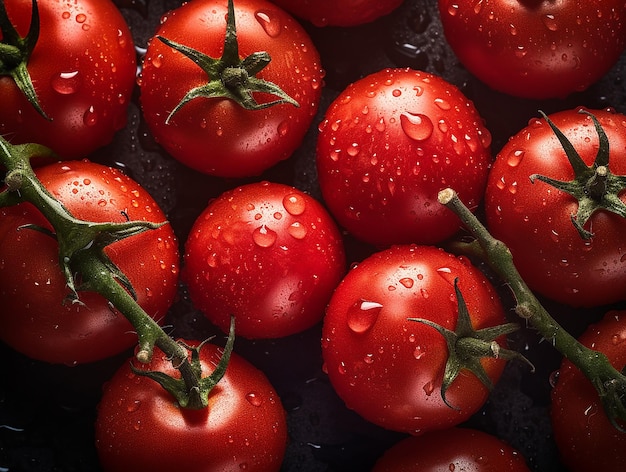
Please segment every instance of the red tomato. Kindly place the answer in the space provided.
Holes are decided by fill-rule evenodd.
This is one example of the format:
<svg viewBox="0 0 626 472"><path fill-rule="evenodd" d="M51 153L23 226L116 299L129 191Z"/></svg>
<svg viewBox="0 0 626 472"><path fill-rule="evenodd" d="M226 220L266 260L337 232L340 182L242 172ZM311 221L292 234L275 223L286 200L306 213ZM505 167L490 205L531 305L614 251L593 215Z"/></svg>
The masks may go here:
<svg viewBox="0 0 626 472"><path fill-rule="evenodd" d="M499 153L490 174L485 197L487 224L491 233L509 246L519 272L530 288L551 299L573 306L596 306L623 300L626 292L626 249L623 243L626 230L626 218L604 211L595 212L584 228L593 232L593 238L584 240L571 221L580 206L575 198L545 182L538 180L532 183L529 176L538 174L564 181L573 180L574 172L556 135L544 119L533 119L527 126L509 140ZM549 117L571 142L586 165L593 164L599 148L599 139L591 117L572 109L553 114ZM626 117L606 110L592 111L603 127L609 141L609 170L616 175L626 175ZM626 202L626 194L618 197Z"/></svg>
<svg viewBox="0 0 626 472"><path fill-rule="evenodd" d="M227 333L231 315L235 315L237 322L237 335L250 338L276 338L296 333L308 328L320 321L332 292L345 272L345 258L342 239L334 222L323 207L312 197L290 186L275 183L261 182L242 186L223 194L212 202L196 220L186 244L184 279L188 282L190 296L194 304L214 323Z"/></svg>
<svg viewBox="0 0 626 472"><path fill-rule="evenodd" d="M101 296L92 292L78 292L82 304L64 304L64 298L69 295L58 261L58 245L52 237L31 229L20 229L22 225L32 224L51 228L40 212L30 204L24 204L0 209L0 307L0 339L29 357L53 363L63 363L71 365L99 360L121 352L137 342L132 325ZM86 161L73 161L45 166L37 169L37 176L48 190L77 218L97 222L123 222L129 220L165 222L165 216L150 195L132 180L116 170ZM127 275L137 295L138 304L153 318L162 320L173 301L177 288L179 261L178 247L172 228L166 225L111 244L106 251L113 262Z"/></svg>
<svg viewBox="0 0 626 472"><path fill-rule="evenodd" d="M486 0L475 1L439 0L439 9L446 39L464 66L478 78L496 90L520 97L538 99L564 97L573 92L584 90L604 75L618 60L626 44L626 8L623 0L538 0L532 1Z"/></svg>
<svg viewBox="0 0 626 472"><path fill-rule="evenodd" d="M64 159L81 158L111 141L115 133L126 124L128 107L136 78L136 58L132 35L124 19L115 5L109 0L76 0L68 3L55 0L37 0L41 26L38 40L28 61L27 68L42 108L50 119L46 119L31 105L10 76L0 73L0 133L13 144L34 142L48 146ZM32 0L7 0L3 2L9 17L21 36L27 35L32 15ZM0 54L0 64L5 59Z"/></svg>
<svg viewBox="0 0 626 472"><path fill-rule="evenodd" d="M294 15L310 22L319 27L332 26L348 27L368 23L390 13L401 5L403 0L270 0Z"/></svg>
<svg viewBox="0 0 626 472"><path fill-rule="evenodd" d="M286 418L280 399L263 373L233 352L225 374L209 394L209 406L201 410L181 409L171 395L158 384L149 378L135 375L126 362L106 385L98 410L96 425L96 444L103 471L144 470L169 472L179 470L217 472L233 470L246 470L268 472L280 470L287 443ZM204 377L214 370L222 354L221 347L206 343L199 352ZM148 370L156 370L175 377L179 373L171 366L171 361L157 349L151 363L141 367ZM199 343L186 342L194 347Z"/></svg>
<svg viewBox="0 0 626 472"><path fill-rule="evenodd" d="M499 439L481 431L464 428L452 428L444 430L434 431L421 436L411 436L401 441L388 449L375 465L371 472L440 472L445 471L456 472L530 472L522 455L517 451Z"/></svg>
<svg viewBox="0 0 626 472"><path fill-rule="evenodd" d="M318 136L317 161L320 187L326 204L339 223L357 238L379 246L404 243L435 244L451 236L460 228L459 218L437 201L437 193L446 186L455 188L461 199L471 208L476 207L482 197L491 160L490 146L491 137L474 106L457 88L437 76L408 69L386 69L353 83L336 98L327 111Z"/></svg>
<svg viewBox="0 0 626 472"><path fill-rule="evenodd" d="M482 406L488 397L488 389L471 373L463 370L448 388L446 398L451 407L445 403L440 393L444 369L449 354L443 335L431 327L407 318L425 318L453 331L457 323L458 309L454 286L455 277L463 295L475 329L502 324L504 312L496 293L483 274L466 260L430 246L395 246L367 258L348 273L333 294L324 320L322 336L322 351L325 369L333 386L346 405L366 419L388 429L417 435L431 430L447 428L466 420ZM504 359L483 358L481 362L488 376L496 383L505 365Z"/></svg>
<svg viewBox="0 0 626 472"><path fill-rule="evenodd" d="M596 390L588 379L568 360L564 359L558 372L558 380L552 392L552 405L551 416L555 439L563 461L571 472L576 472L621 470L626 462L626 434L617 430L608 420ZM579 339L582 344L605 354L613 366L618 370L622 370L626 364L626 350L623 343L626 338L626 312L612 311L607 313L601 321L589 327Z"/></svg>
<svg viewBox="0 0 626 472"><path fill-rule="evenodd" d="M286 103L259 110L246 110L230 99L198 97L188 102L166 123L166 118L190 90L207 83L209 77L197 64L161 41L153 38L149 43L141 77L141 103L145 118L156 140L173 156L188 166L204 173L226 177L241 177L259 174L281 160L288 158L300 144L319 106L323 75L317 50L305 31L294 19L278 7L264 0L237 0L235 15L239 57L245 58L258 51L267 51L272 61L256 76L279 86L288 95L298 102L299 107ZM220 57L224 48L227 6L226 0L199 0L187 3L166 15L157 32L160 36L192 48L214 58ZM260 104L276 99L272 95L254 93Z"/></svg>

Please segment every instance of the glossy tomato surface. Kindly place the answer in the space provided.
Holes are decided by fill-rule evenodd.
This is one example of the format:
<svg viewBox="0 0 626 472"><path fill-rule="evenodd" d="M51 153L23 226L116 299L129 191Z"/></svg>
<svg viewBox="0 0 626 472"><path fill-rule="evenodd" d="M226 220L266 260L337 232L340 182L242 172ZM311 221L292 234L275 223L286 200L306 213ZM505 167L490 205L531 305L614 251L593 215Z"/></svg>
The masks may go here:
<svg viewBox="0 0 626 472"><path fill-rule="evenodd" d="M209 406L201 410L185 410L180 408L172 396L151 379L134 375L128 363L123 364L106 386L99 406L96 427L96 442L103 470L113 472L130 469L159 471L188 470L214 472L246 470L269 472L280 470L287 442L287 431L284 411L280 399L263 373L236 354L232 354L225 374L209 395ZM205 344L200 351L201 367L206 376L214 370L222 354L222 349L214 344ZM163 353L157 350L150 365L137 366L143 369L158 370L175 376L177 372Z"/></svg>
<svg viewBox="0 0 626 472"><path fill-rule="evenodd" d="M132 325L101 296L92 292L79 292L80 303L72 303L65 299L69 294L58 260L58 243L49 235L23 226L34 224L51 230L50 225L32 205L24 203L17 206L0 209L0 303L0 338L12 347L34 359L71 365L99 360L120 353L138 341ZM152 197L138 184L117 170L87 161L67 161L40 167L36 174L45 186L76 218L97 222L124 222L128 220L166 222L165 216ZM170 225L166 224L158 228L114 243L107 247L106 252L114 263L126 274L136 292L138 304L154 319L162 321L176 296L179 267L179 255L177 241Z"/></svg>
<svg viewBox="0 0 626 472"><path fill-rule="evenodd" d="M483 472L526 472L530 470L521 454L496 437L477 430L453 427L449 429L431 432L421 436L412 436L397 443L385 452L375 465L371 472L440 472L444 471Z"/></svg>
<svg viewBox="0 0 626 472"><path fill-rule="evenodd" d="M109 0L79 0L68 2L53 0L37 0L41 26L37 42L28 60L27 67L40 103L49 120L43 117L28 101L10 76L0 76L0 133L14 144L34 142L51 147L62 159L83 158L97 149L111 142L115 133L127 124L127 112L135 82L136 68L134 41L126 21L114 3ZM11 21L21 36L25 36L31 23L33 2L29 0L5 0L4 4Z"/></svg>
<svg viewBox="0 0 626 472"><path fill-rule="evenodd" d="M275 5L264 0L240 0L236 2L235 17L239 56L244 58L255 52L264 51L270 55L272 61L256 76L277 85L300 105L282 104L259 110L247 110L228 98L196 98L187 103L166 123L166 118L190 90L206 83L209 78L196 63L155 38L150 41L143 63L141 78L141 103L145 119L156 140L172 155L191 168L208 174L226 177L240 177L256 175L290 156L300 144L318 109L321 93L323 73L318 53L306 32L291 16ZM165 15L157 31L158 35L197 50L213 58L222 57L226 27L227 2L220 0L201 0L187 3ZM254 94L260 104L276 99L271 94Z"/></svg>
<svg viewBox="0 0 626 472"><path fill-rule="evenodd" d="M319 27L328 26L339 26L348 27L368 23L390 13L402 4L402 0L272 0L272 2L280 6L290 13Z"/></svg>
<svg viewBox="0 0 626 472"><path fill-rule="evenodd" d="M500 239L510 248L517 268L527 284L539 293L553 300L573 306L597 306L623 300L626 287L626 255L623 243L626 220L616 214L605 211L597 211L584 226L594 234L591 239L583 239L571 221L578 208L578 201L570 195L541 180L531 181L530 175L538 174L562 181L570 181L574 176L574 172L557 137L544 118L530 120L529 124L512 137L500 151L490 174L485 197L487 224L494 237ZM578 108L550 114L550 119L568 138L586 165L592 165L598 152L599 140L591 116L580 113ZM626 121L624 115L604 110L591 110L604 129L609 141L609 170L616 175L626 175ZM625 202L625 195L618 195Z"/></svg>
<svg viewBox="0 0 626 472"><path fill-rule="evenodd" d="M562 98L574 92L583 91L609 71L621 55L626 44L626 6L622 0L487 0L473 1L439 0L438 4L446 39L463 65L488 85L499 91L522 97L535 99Z"/></svg>
<svg viewBox="0 0 626 472"><path fill-rule="evenodd" d="M317 164L319 184L326 204L339 223L357 238L378 246L412 243L435 244L453 235L460 227L459 219L437 201L437 192L449 186L455 188L461 199L472 209L481 201L491 161L491 136L474 106L457 88L438 76L410 69L385 69L353 83L340 94L329 107L320 126L317 147Z"/></svg>
<svg viewBox="0 0 626 472"><path fill-rule="evenodd" d="M603 404L591 382L569 361L564 359L559 369L556 384L552 392L552 404L551 417L555 437L562 459L571 472L580 472L592 470L619 470L626 460L626 435L611 424L604 410ZM626 338L626 313L622 311L609 311L601 320L593 324L578 338L583 345L605 354L613 366L620 372L626 365L626 351L623 343Z"/></svg>
<svg viewBox="0 0 626 472"><path fill-rule="evenodd" d="M242 186L223 194L212 202L198 218L186 243L184 276L193 302L211 321L227 332L232 314L236 318L238 335L250 338L272 338L290 335L311 327L320 321L331 294L345 272L346 265L342 238L334 222L322 205L313 198L291 186L267 182L261 182Z"/></svg>
<svg viewBox="0 0 626 472"><path fill-rule="evenodd" d="M452 331L457 325L458 309L454 286L455 278L467 305L473 327L477 329L504 323L504 311L495 291L483 274L468 261L433 247L405 245L395 247L373 254L351 270L336 289L329 304L323 326L322 349L325 369L333 386L346 405L371 422L392 430L415 434L453 426L466 420L484 404L488 395L488 389L471 372L462 371L446 392L447 405L442 397L441 388L448 351L444 338L436 329L407 318L424 318ZM506 361L484 358L481 362L494 383L499 379Z"/></svg>

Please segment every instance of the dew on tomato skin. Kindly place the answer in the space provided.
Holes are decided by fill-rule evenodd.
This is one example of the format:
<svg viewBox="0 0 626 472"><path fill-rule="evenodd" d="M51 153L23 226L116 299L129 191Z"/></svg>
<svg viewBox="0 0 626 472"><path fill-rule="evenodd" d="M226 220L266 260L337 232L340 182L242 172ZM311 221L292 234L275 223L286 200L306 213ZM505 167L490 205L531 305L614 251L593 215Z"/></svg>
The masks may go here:
<svg viewBox="0 0 626 472"><path fill-rule="evenodd" d="M301 240L305 238L308 232L306 226L299 222L294 222L287 228L287 232L293 237L296 239Z"/></svg>
<svg viewBox="0 0 626 472"><path fill-rule="evenodd" d="M79 90L82 83L81 77L78 70L74 71L60 72L52 78L52 88L58 93L64 95L68 95L76 93Z"/></svg>
<svg viewBox="0 0 626 472"><path fill-rule="evenodd" d="M255 392L250 392L245 395L246 400L247 400L252 406L259 407L263 404L263 400L262 396Z"/></svg>
<svg viewBox="0 0 626 472"><path fill-rule="evenodd" d="M272 246L276 241L277 237L277 233L266 226L265 225L261 225L254 230L252 235L254 243L261 247L267 248Z"/></svg>
<svg viewBox="0 0 626 472"><path fill-rule="evenodd" d="M87 126L91 127L96 125L98 121L98 115L93 106L90 106L85 112L83 115L83 123Z"/></svg>
<svg viewBox="0 0 626 472"><path fill-rule="evenodd" d="M355 333L361 334L371 329L376 322L383 307L380 303L362 300L356 302L348 309L347 316L347 320L348 328Z"/></svg>
<svg viewBox="0 0 626 472"><path fill-rule="evenodd" d="M283 198L283 206L288 213L294 216L298 216L303 214L306 209L306 202L304 198L297 194L293 193L288 195Z"/></svg>
<svg viewBox="0 0 626 472"><path fill-rule="evenodd" d="M424 383L423 389L427 396L430 396L434 391L435 387L434 386L434 382L432 381L430 381L425 384Z"/></svg>
<svg viewBox="0 0 626 472"><path fill-rule="evenodd" d="M414 114L407 112L402 112L400 118L401 128L406 135L413 140L419 141L423 141L431 137L434 129L434 125L428 116L421 114Z"/></svg>

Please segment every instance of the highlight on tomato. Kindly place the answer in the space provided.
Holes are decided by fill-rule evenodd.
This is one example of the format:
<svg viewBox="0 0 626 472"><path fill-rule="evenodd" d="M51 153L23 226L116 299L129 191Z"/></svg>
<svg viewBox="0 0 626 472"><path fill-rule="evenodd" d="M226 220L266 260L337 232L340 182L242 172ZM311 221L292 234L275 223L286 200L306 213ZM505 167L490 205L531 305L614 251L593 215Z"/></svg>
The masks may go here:
<svg viewBox="0 0 626 472"><path fill-rule="evenodd" d="M290 156L301 143L318 109L324 75L317 50L305 30L292 17L279 7L263 0L199 0L186 3L165 15L155 36L149 42L140 79L140 99L144 117L154 138L171 155L184 164L203 173L224 177L244 177L257 175Z"/></svg>
<svg viewBox="0 0 626 472"><path fill-rule="evenodd" d="M22 203L18 205L0 208L0 261L0 339L16 350L32 358L51 363L72 365L100 360L122 352L138 342L132 324L102 296L91 291L78 290L78 302L71 302L66 280L59 263L59 248L50 224L31 203ZM118 170L84 160L60 162L35 169L36 175L46 188L75 218L93 222L147 221L157 223L167 223L165 215L151 196L137 183ZM179 271L179 255L177 241L171 225L164 224L158 228L117 241L106 247L105 252L114 264L126 275L136 295L137 303L155 320L162 321L177 294Z"/></svg>
<svg viewBox="0 0 626 472"><path fill-rule="evenodd" d="M467 206L474 210L482 199L491 161L491 136L477 110L458 88L436 75L409 69L385 69L370 75L348 86L330 105L319 128L316 159L319 183L324 201L338 223L356 238L379 247L395 244L437 244L452 236L460 229L461 223L455 214L437 202L437 193L447 187L453 187Z"/></svg>
<svg viewBox="0 0 626 472"><path fill-rule="evenodd" d="M335 223L322 205L311 196L291 186L264 181L244 185L228 191L212 201L196 220L187 240L185 248L183 279L188 286L191 302L212 322L227 333L231 314L236 318L238 335L249 338L277 338L297 333L309 328L320 321L332 292L345 273L346 265L343 241Z"/></svg>

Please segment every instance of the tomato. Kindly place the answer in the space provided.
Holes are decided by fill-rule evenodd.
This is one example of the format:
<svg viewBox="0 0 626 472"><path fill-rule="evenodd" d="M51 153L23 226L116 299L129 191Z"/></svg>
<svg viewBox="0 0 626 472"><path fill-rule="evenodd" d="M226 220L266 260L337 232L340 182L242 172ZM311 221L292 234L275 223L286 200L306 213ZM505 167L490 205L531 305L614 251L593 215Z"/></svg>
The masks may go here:
<svg viewBox="0 0 626 472"><path fill-rule="evenodd" d="M29 357L53 363L77 364L103 359L123 351L138 341L132 325L101 296L92 292L79 292L81 305L63 301L69 294L64 276L59 267L58 243L50 235L21 226L32 224L52 229L46 219L29 202L17 205L0 209L0 306L0 339ZM165 216L151 196L135 182L117 170L87 161L66 161L39 168L36 173L43 184L76 218L98 222L124 222L128 219L138 221L165 222ZM107 255L128 277L136 293L139 305L152 317L158 320L163 319L176 295L179 265L177 241L170 225L164 225L155 230L148 231L114 243L106 248Z"/></svg>
<svg viewBox="0 0 626 472"><path fill-rule="evenodd" d="M378 246L406 243L435 244L451 236L461 227L458 218L436 200L438 192L445 187L454 187L462 200L471 208L475 208L482 198L491 160L490 146L491 137L474 106L458 89L441 78L427 73L408 69L385 69L355 82L342 92L330 106L320 127L317 145L317 163L319 183L325 203L341 225L357 238Z"/></svg>
<svg viewBox="0 0 626 472"><path fill-rule="evenodd" d="M64 159L82 158L112 140L115 133L126 125L127 111L136 78L136 58L133 40L129 28L116 6L109 0L78 0L70 2L61 2L57 0L37 0L41 26L39 37L26 65L42 109L49 119L41 115L18 88L8 69L0 68L0 133L13 144L34 142L48 146ZM5 0L4 4L10 19L21 36L26 36L32 17L32 0ZM0 53L0 65L6 59Z"/></svg>
<svg viewBox="0 0 626 472"><path fill-rule="evenodd" d="M626 287L626 255L622 239L626 228L626 219L603 209L592 214L584 229L593 233L591 239L583 239L572 220L580 207L576 198L541 180L530 181L530 175L538 174L562 181L570 181L574 176L574 171L559 140L544 118L533 120L508 141L498 154L490 174L485 197L485 206L487 226L494 237L503 241L511 250L514 262L522 277L531 289L548 298L572 306L598 306L624 299ZM599 151L599 138L591 117L574 108L548 116L570 141L586 165L591 166ZM606 110L593 110L594 114L606 133L609 145L608 168L616 176L626 175L626 161L623 157L626 150L626 122L623 115ZM621 193L618 198L626 202L626 196Z"/></svg>
<svg viewBox="0 0 626 472"><path fill-rule="evenodd" d="M223 471L232 470L279 471L286 448L287 440L286 418L280 399L263 373L237 354L232 353L225 375L210 392L208 407L200 410L181 409L172 396L157 383L146 377L138 376L131 371L129 363L123 365L106 385L99 405L96 426L96 444L102 468L106 471L137 470L165 471L182 470ZM200 351L200 359L204 376L214 370L221 356L221 348L212 344L205 344ZM157 349L151 363L141 368L160 371L172 376L178 375L168 358ZM185 341L192 347L199 344Z"/></svg>
<svg viewBox="0 0 626 472"><path fill-rule="evenodd" d="M496 437L481 431L467 428L458 428L454 427L445 430L433 431L420 436L411 436L401 441L388 449L375 465L371 472L410 472L414 471L427 472L453 471L474 472L530 472L522 455L517 451Z"/></svg>
<svg viewBox="0 0 626 472"><path fill-rule="evenodd" d="M317 50L305 31L294 19L278 7L264 0L237 0L235 17L238 51L233 52L235 56L247 58L259 51L268 52L272 61L258 73L257 77L277 85L299 105L283 103L260 109L245 109L232 99L221 97L214 98L198 97L188 102L169 117L189 91L206 84L210 78L219 82L225 76L211 77L193 61L165 43L154 38L149 42L141 76L141 104L146 121L156 140L174 157L189 167L208 174L226 177L239 177L256 175L290 156L300 144L316 113L321 93L323 75ZM166 15L157 32L159 36L199 51L213 58L220 57L224 49L227 7L226 0L201 0L187 3ZM266 93L253 93L260 104L271 102L276 97Z"/></svg>
<svg viewBox="0 0 626 472"><path fill-rule="evenodd" d="M348 27L368 23L390 13L402 4L402 0L340 0L336 1L330 0L271 0L276 4L298 17L310 22L318 27L329 26L335 26Z"/></svg>
<svg viewBox="0 0 626 472"><path fill-rule="evenodd" d="M345 272L345 257L342 239L336 225L322 205L312 197L290 186L266 181L241 186L225 193L210 203L196 221L186 243L184 278L188 285L191 301L212 321L227 333L231 314L236 316L238 335L250 338L276 338L303 331L320 321L332 292Z"/></svg>
<svg viewBox="0 0 626 472"><path fill-rule="evenodd" d="M617 61L626 45L626 6L623 0L539 0L532 1L506 0L485 0L466 2L455 0L439 0L438 5L446 39L462 64L479 79L496 90L520 97L538 99L564 97L574 92L583 91L603 76Z"/></svg>
<svg viewBox="0 0 626 472"><path fill-rule="evenodd" d="M564 359L558 371L558 379L552 393L552 402L551 417L555 439L563 461L571 472L595 470L620 470L626 461L626 434L617 430L609 421L597 392L589 380L569 360ZM605 354L613 366L618 370L622 370L626 364L626 351L622 342L626 339L626 311L610 311L597 323L590 326L578 339L584 345Z"/></svg>
<svg viewBox="0 0 626 472"><path fill-rule="evenodd" d="M459 313L454 284L455 278L467 306L473 327L477 329L501 324L504 319L503 308L493 288L482 273L463 258L458 258L434 246L393 246L368 257L349 272L336 289L329 303L323 325L322 348L324 367L334 388L346 405L367 420L390 430L418 434L455 425L467 419L483 405L488 396L488 390L475 375L463 369L447 390L445 403L440 392L449 351L443 336L432 327L407 318L427 319L447 329L455 329ZM484 358L480 361L491 381L497 382L506 363L503 359Z"/></svg>

